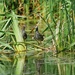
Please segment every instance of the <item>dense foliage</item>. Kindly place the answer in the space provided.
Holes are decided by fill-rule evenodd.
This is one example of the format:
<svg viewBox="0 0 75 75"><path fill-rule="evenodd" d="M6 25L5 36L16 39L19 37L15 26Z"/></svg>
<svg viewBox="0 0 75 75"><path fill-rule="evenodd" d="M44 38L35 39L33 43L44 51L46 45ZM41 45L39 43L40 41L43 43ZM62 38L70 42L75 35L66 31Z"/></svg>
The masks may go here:
<svg viewBox="0 0 75 75"><path fill-rule="evenodd" d="M75 1L73 0L0 0L0 75L73 75L75 74L74 70L75 72L75 52L74 54L75 46L75 3L74 5ZM44 38L44 40L40 41L34 38L36 29L35 28L37 25L38 27L39 32ZM27 34L27 36L25 40L22 35L23 34L22 29L25 24L24 33L26 32Z"/></svg>

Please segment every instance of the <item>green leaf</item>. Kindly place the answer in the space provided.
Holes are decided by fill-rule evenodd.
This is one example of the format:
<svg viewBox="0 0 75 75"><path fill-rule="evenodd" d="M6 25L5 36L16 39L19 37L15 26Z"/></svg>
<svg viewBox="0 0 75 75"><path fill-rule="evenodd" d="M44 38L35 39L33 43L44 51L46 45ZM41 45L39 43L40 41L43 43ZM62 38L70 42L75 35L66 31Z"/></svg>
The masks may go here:
<svg viewBox="0 0 75 75"><path fill-rule="evenodd" d="M7 75L5 72L5 66L1 64L0 65L0 75Z"/></svg>
<svg viewBox="0 0 75 75"><path fill-rule="evenodd" d="M43 33L48 30L48 27L47 27L43 30L42 34Z"/></svg>
<svg viewBox="0 0 75 75"><path fill-rule="evenodd" d="M14 49L8 44L0 41L0 45L7 47L12 50Z"/></svg>
<svg viewBox="0 0 75 75"><path fill-rule="evenodd" d="M9 23L11 20L11 18L9 18L6 23L1 30L3 32L0 33L0 37L1 37L5 34L4 33L3 31L7 30L5 29L8 28Z"/></svg>
<svg viewBox="0 0 75 75"><path fill-rule="evenodd" d="M69 47L73 47L75 44L75 42L74 42L70 44Z"/></svg>

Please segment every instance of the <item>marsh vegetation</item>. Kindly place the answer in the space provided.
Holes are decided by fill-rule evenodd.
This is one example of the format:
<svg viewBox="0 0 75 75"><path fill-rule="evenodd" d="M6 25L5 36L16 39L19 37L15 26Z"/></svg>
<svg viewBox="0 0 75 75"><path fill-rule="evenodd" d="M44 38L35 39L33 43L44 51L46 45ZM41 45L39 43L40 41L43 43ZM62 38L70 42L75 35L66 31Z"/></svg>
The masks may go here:
<svg viewBox="0 0 75 75"><path fill-rule="evenodd" d="M0 0L0 75L75 75L75 1L73 0Z"/></svg>

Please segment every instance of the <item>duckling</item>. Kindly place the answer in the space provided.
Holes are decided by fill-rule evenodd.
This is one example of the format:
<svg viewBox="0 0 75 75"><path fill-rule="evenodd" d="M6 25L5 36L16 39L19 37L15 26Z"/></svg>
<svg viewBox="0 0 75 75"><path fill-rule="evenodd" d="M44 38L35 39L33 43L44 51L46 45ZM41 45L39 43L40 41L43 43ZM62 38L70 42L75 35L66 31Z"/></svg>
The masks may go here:
<svg viewBox="0 0 75 75"><path fill-rule="evenodd" d="M25 30L26 27L27 26L23 25L22 30L22 36L24 40L27 38L27 34Z"/></svg>
<svg viewBox="0 0 75 75"><path fill-rule="evenodd" d="M43 41L44 39L43 35L44 36L45 35L40 34L38 30L38 26L35 27L35 32L34 39L38 41Z"/></svg>

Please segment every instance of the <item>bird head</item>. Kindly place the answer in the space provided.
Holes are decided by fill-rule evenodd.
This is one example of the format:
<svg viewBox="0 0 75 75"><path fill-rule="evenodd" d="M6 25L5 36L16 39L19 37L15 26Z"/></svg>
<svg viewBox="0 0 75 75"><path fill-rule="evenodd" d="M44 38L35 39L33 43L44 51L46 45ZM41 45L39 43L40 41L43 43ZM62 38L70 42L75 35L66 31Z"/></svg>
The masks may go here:
<svg viewBox="0 0 75 75"><path fill-rule="evenodd" d="M26 26L27 25L23 25L22 28L22 30L25 30Z"/></svg>
<svg viewBox="0 0 75 75"><path fill-rule="evenodd" d="M34 31L38 31L38 26L35 27L36 30Z"/></svg>

